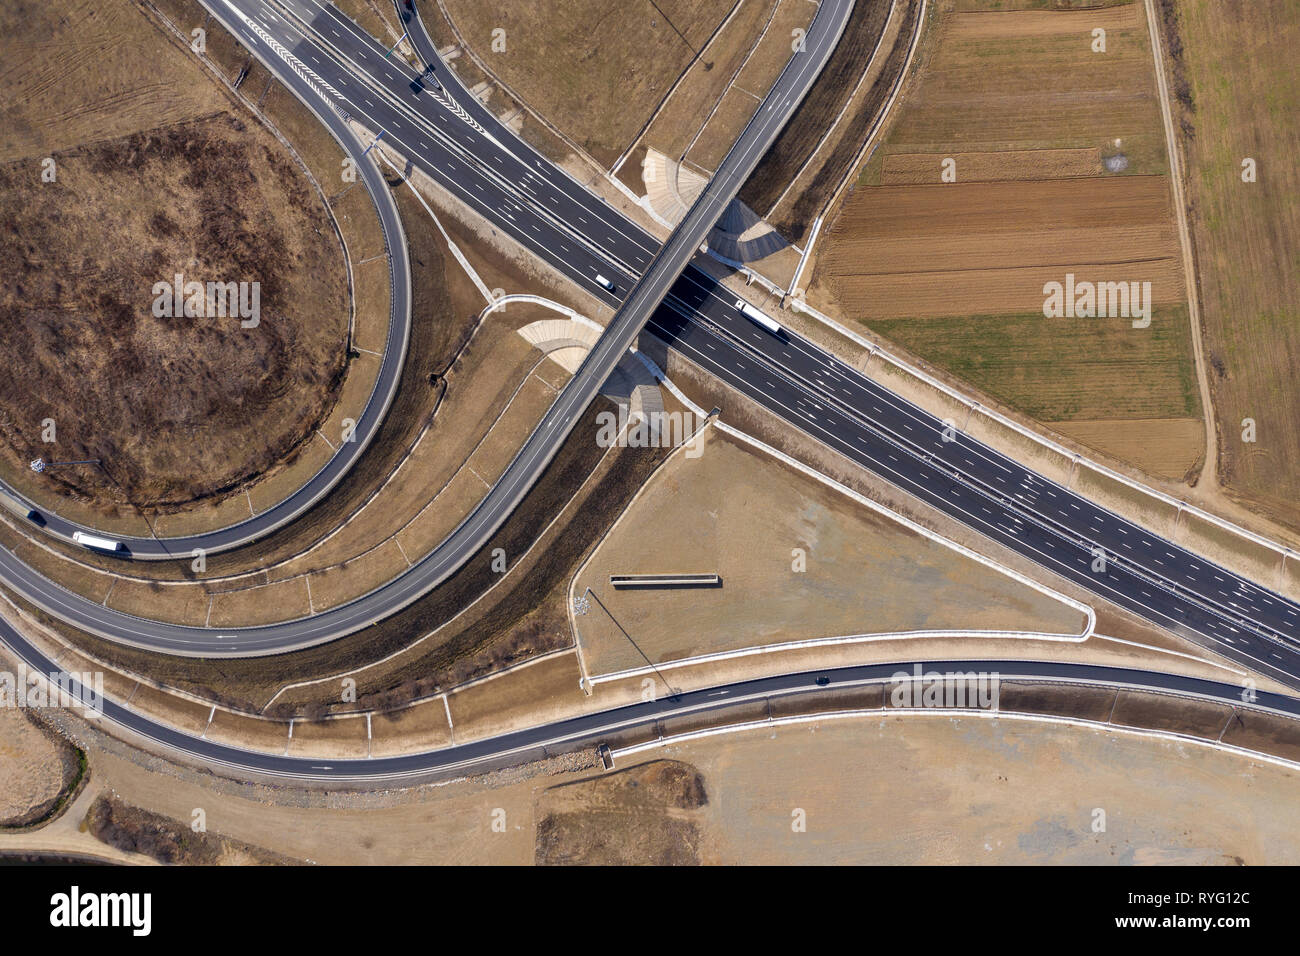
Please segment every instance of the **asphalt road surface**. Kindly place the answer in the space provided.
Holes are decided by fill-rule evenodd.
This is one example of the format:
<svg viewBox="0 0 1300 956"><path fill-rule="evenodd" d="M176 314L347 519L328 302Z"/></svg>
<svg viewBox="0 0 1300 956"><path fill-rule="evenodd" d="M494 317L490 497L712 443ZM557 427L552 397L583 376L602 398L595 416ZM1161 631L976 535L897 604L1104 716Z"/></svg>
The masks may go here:
<svg viewBox="0 0 1300 956"><path fill-rule="evenodd" d="M996 674L999 681L1023 680L1151 690L1243 707L1243 686L1155 672L1072 663L992 659L988 660L945 660L869 665L776 676L683 693L577 717L438 750L393 757L341 759L289 757L236 748L176 730L109 699L100 702L101 720L111 721L131 738L156 745L198 764L226 768L240 773L336 782L418 777L436 779L482 772L606 743L617 734L671 716L706 713L753 700L784 697L889 681L900 673L911 676L917 664L925 674ZM57 666L1 619L0 639L18 655L32 672L57 673ZM1256 691L1247 706L1300 718L1300 699ZM82 701L80 684L73 680L67 688Z"/></svg>

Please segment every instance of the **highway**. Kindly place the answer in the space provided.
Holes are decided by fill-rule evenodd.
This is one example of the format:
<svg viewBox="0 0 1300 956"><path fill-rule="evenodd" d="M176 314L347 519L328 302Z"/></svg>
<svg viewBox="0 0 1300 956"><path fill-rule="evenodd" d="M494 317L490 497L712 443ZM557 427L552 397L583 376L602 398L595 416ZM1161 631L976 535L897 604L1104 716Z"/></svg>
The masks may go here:
<svg viewBox="0 0 1300 956"><path fill-rule="evenodd" d="M1210 563L1065 489L957 431L946 431L944 424L812 344L788 332L777 340L737 314L732 297L703 272L689 267L647 327L707 370L797 427L951 516L1093 592L1236 661L1294 685L1300 672L1300 650L1296 646L1300 611L1294 603ZM443 88L454 93L478 123L504 142L511 137L440 61L418 15L405 14L411 39ZM606 263L635 262L656 241L626 221L607 238L615 247ZM348 36L347 20L314 0L293 3L320 33ZM596 218L604 205L589 197L570 195L565 196L586 206L586 216ZM535 165L544 161L517 141L516 145ZM367 60L364 53L354 50L345 57L353 64Z"/></svg>
<svg viewBox="0 0 1300 956"><path fill-rule="evenodd" d="M899 671L910 675L918 664L925 673L996 674L1001 682L1021 680L1155 691L1243 707L1242 686L1165 673L1065 662L953 659L868 665L776 676L703 689L598 712L436 750L391 757L341 759L293 757L237 748L177 730L106 698L101 704L102 717L135 737L204 766L213 766L241 773L327 782L369 782L405 778L446 778L487 771L604 743L615 735L669 717L709 713L747 701L782 698L889 681ZM34 672L53 674L58 668L5 621L0 620L0 639ZM1247 707L1300 718L1300 699L1257 691ZM68 687L73 696L82 694L75 680Z"/></svg>
<svg viewBox="0 0 1300 956"><path fill-rule="evenodd" d="M791 332L773 337L736 313L732 296L701 271L687 267L646 327L718 378L796 427L943 512L1046 568L1217 653L1293 686L1300 686L1297 605L1113 514L958 432L945 442L943 423ZM574 381L573 396L592 393L635 334L634 317L662 294L677 263L692 252L684 241L660 253L658 241L590 194L499 125L439 61L423 77L412 72L331 6L308 0L240 0L239 9L333 89L352 115L384 136L422 170L522 244L612 304L631 287L627 305ZM72 624L114 640L174 653L204 656L273 653L347 634L412 602L459 567L513 507L586 405L562 396L483 506L423 563L371 595L311 618L225 633L142 621L69 594L1 553L0 573L23 596ZM279 55L236 17L232 28L261 60ZM747 161L758 159L759 139L742 137L732 155ZM635 277L654 260L666 265L644 283ZM612 296L593 284L597 272L615 280ZM758 113L760 125L770 105L785 104L780 88ZM412 34L427 56L430 46L416 23ZM831 35L826 29L809 37L810 50ZM708 218L704 211L688 223L693 230ZM211 0L211 7L235 9L228 0ZM308 81L300 78L300 95L313 95ZM720 179L718 197L736 183ZM782 79L798 80L796 65ZM1093 571L1099 552L1105 566Z"/></svg>

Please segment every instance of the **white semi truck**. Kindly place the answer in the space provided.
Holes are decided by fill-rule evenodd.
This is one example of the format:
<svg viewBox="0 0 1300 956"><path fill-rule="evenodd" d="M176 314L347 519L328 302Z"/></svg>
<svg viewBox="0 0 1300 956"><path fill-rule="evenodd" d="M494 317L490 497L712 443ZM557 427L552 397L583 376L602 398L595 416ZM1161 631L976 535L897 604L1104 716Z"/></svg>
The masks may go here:
<svg viewBox="0 0 1300 956"><path fill-rule="evenodd" d="M782 327L768 316L742 299L736 299L735 308L752 321L776 336L782 332Z"/></svg>
<svg viewBox="0 0 1300 956"><path fill-rule="evenodd" d="M121 542L77 531L73 535L74 542L89 549L104 551L112 553L118 553L124 550Z"/></svg>

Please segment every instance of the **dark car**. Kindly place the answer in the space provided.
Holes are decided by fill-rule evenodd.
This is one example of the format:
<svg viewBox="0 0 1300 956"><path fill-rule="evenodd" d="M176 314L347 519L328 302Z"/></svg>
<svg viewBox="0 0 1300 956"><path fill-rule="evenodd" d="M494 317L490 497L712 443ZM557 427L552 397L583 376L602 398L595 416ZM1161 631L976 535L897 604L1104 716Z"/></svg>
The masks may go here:
<svg viewBox="0 0 1300 956"><path fill-rule="evenodd" d="M815 683L819 686L827 686L830 682L830 678L825 676L821 676L816 679Z"/></svg>

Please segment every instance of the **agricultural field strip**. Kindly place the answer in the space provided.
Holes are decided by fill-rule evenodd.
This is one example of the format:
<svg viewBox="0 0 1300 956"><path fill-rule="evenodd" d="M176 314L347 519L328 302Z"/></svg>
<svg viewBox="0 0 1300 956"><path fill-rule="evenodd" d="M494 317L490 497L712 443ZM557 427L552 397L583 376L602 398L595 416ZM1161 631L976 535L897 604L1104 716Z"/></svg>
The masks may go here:
<svg viewBox="0 0 1300 956"><path fill-rule="evenodd" d="M1169 164L1185 286L1185 290L1198 384L1205 423L1206 453L1201 477L1211 486L1217 484L1218 454L1218 433L1202 334L1196 264L1187 218L1187 209L1177 142L1175 136L1167 80L1165 74L1160 33L1161 29L1152 0L1143 0L1156 80L1158 89L1166 155Z"/></svg>

